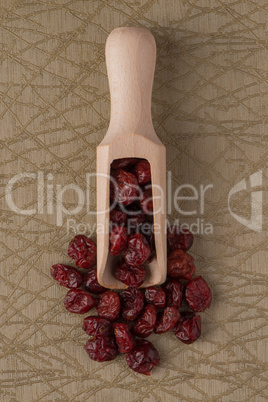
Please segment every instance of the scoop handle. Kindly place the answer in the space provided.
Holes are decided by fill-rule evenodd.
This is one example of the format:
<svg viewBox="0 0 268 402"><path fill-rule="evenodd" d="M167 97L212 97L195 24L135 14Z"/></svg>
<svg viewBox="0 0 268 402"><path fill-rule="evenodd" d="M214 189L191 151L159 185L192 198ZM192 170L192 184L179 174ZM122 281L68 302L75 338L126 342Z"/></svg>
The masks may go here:
<svg viewBox="0 0 268 402"><path fill-rule="evenodd" d="M109 131L124 133L133 133L137 132L146 136L146 132L153 129L151 114L151 99L156 57L156 45L155 40L150 31L144 28L132 27L121 27L113 30L107 38L105 52L111 99L111 113Z"/></svg>

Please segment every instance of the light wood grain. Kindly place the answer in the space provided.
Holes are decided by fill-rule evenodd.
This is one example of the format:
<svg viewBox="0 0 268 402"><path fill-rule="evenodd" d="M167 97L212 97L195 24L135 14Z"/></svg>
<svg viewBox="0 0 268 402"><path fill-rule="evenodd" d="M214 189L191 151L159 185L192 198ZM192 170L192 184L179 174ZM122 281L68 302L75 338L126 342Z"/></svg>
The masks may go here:
<svg viewBox="0 0 268 402"><path fill-rule="evenodd" d="M107 134L97 149L97 224L98 228L97 237L98 250L97 255L97 263L98 279L101 284L109 288L122 288L126 286L114 278L114 270L117 259L109 254L109 181L110 165L113 160L124 157L132 157L145 158L150 162L152 178L156 253L156 257L148 266L148 275L143 286L149 286L162 283L166 277L166 235L165 231L166 219L166 151L156 134L153 127L151 116L151 97L156 55L156 47L154 37L147 29L129 27L127 28L116 28L109 36L106 43L106 59L111 97L111 112L110 123ZM160 193L162 189L162 197Z"/></svg>

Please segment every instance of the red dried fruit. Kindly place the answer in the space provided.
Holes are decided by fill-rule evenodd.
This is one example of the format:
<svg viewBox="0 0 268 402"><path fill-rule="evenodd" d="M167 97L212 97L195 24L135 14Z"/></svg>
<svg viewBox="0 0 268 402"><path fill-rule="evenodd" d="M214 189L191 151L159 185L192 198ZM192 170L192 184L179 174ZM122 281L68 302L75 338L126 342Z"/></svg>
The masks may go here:
<svg viewBox="0 0 268 402"><path fill-rule="evenodd" d="M124 320L124 321L129 322L134 321L139 315L143 309L144 305L144 296L142 292L138 289L136 288L130 288L130 287L125 290L123 290L120 294L120 299L122 303L123 308L122 309L122 316Z"/></svg>
<svg viewBox="0 0 268 402"><path fill-rule="evenodd" d="M64 301L64 305L66 309L70 312L78 314L82 314L86 313L92 309L96 304L96 300L87 292L83 290L79 289L73 289L69 290L65 297Z"/></svg>
<svg viewBox="0 0 268 402"><path fill-rule="evenodd" d="M134 167L132 171L135 175L137 178L139 184L143 185L150 182L151 180L151 174L150 163L146 160L140 160Z"/></svg>
<svg viewBox="0 0 268 402"><path fill-rule="evenodd" d="M194 258L182 250L180 249L176 249L178 250L175 250L169 255L167 265L167 270L168 276L181 278L185 280L190 280L192 277L195 271Z"/></svg>
<svg viewBox="0 0 268 402"><path fill-rule="evenodd" d="M181 313L181 317L173 329L176 337L182 342L187 344L191 344L199 338L201 334L201 318L200 316L196 316L195 313Z"/></svg>
<svg viewBox="0 0 268 402"><path fill-rule="evenodd" d="M115 256L126 253L128 241L127 236L127 230L126 228L119 225L118 225L114 227L113 227L110 234L110 253Z"/></svg>
<svg viewBox="0 0 268 402"><path fill-rule="evenodd" d="M73 267L61 264L56 264L51 267L51 275L53 278L55 280L62 286L69 288L78 288L82 284L83 278L82 274L75 268Z"/></svg>
<svg viewBox="0 0 268 402"><path fill-rule="evenodd" d="M153 209L153 208L152 190L148 189L143 191L141 196L140 198L140 202L141 208L143 213L147 215L152 215Z"/></svg>
<svg viewBox="0 0 268 402"><path fill-rule="evenodd" d="M110 290L100 295L100 297L99 302L97 306L97 312L99 316L108 320L113 321L117 320L119 316L121 307L120 300L118 294L115 292Z"/></svg>
<svg viewBox="0 0 268 402"><path fill-rule="evenodd" d="M146 239L142 234L138 233L137 233L130 236L129 235L128 242L128 247L127 252L124 257L127 263L132 266L139 266L141 265L147 260L151 253L151 250L149 245Z"/></svg>
<svg viewBox="0 0 268 402"><path fill-rule="evenodd" d="M184 286L182 283L175 279L171 279L164 285L164 290L166 294L166 305L169 307L173 307L180 308L182 304L182 300L184 291Z"/></svg>
<svg viewBox="0 0 268 402"><path fill-rule="evenodd" d="M151 251L151 253L147 261L149 263L152 261L155 256L156 252L155 246L154 229L154 224L151 222L146 221L142 226L140 231L145 237L149 244Z"/></svg>
<svg viewBox="0 0 268 402"><path fill-rule="evenodd" d="M105 336L109 336L113 334L112 327L112 325L110 321L100 317L94 316L89 316L84 319L84 320L82 328L87 334L94 337Z"/></svg>
<svg viewBox="0 0 268 402"><path fill-rule="evenodd" d="M141 227L143 223L146 219L146 216L142 214L136 214L134 215L128 215L127 226L129 230L129 231L134 229L135 231L136 233L137 231L137 229Z"/></svg>
<svg viewBox="0 0 268 402"><path fill-rule="evenodd" d="M83 286L84 286L86 290L92 293L97 294L104 293L107 289L99 284L98 280L97 279L97 272L96 268L89 270L84 276L83 282Z"/></svg>
<svg viewBox="0 0 268 402"><path fill-rule="evenodd" d="M156 323L157 317L157 310L156 306L152 304L147 304L149 305L146 305L141 316L137 321L133 328L133 333L138 336L144 338L148 337L153 331Z"/></svg>
<svg viewBox="0 0 268 402"><path fill-rule="evenodd" d="M69 243L68 250L68 256L75 260L76 265L81 268L89 269L93 267L96 263L96 246L94 242L86 236L82 235L78 235Z"/></svg>
<svg viewBox="0 0 268 402"><path fill-rule="evenodd" d="M127 215L123 211L116 209L114 209L110 211L110 221L116 224L123 224L125 223L127 219Z"/></svg>
<svg viewBox="0 0 268 402"><path fill-rule="evenodd" d="M202 277L203 276L198 276L187 283L185 292L186 300L187 301L189 306L193 311L197 312L201 312L205 311L205 309L210 307L211 303L212 297L211 291L207 283Z"/></svg>
<svg viewBox="0 0 268 402"><path fill-rule="evenodd" d="M137 345L131 352L126 355L126 361L129 367L133 370L137 372L142 374L149 375L154 366L160 364L160 357L158 352L151 342L144 339L139 339Z"/></svg>
<svg viewBox="0 0 268 402"><path fill-rule="evenodd" d="M103 337L93 338L87 341L84 347L86 351L91 359L96 361L99 362L109 361L115 359L118 355L119 354L117 346L114 337L110 336L108 337Z"/></svg>
<svg viewBox="0 0 268 402"><path fill-rule="evenodd" d="M169 228L168 229L167 236L168 246L170 250L181 249L184 251L186 251L190 249L193 243L193 234L189 231L188 230L175 225Z"/></svg>
<svg viewBox="0 0 268 402"><path fill-rule="evenodd" d="M119 169L112 172L111 177L110 194L110 198L121 204L125 205L129 205L135 201L138 197L139 193L139 189L137 179L132 173Z"/></svg>
<svg viewBox="0 0 268 402"><path fill-rule="evenodd" d="M136 343L134 336L131 334L129 325L124 323L114 323L113 325L114 329L114 333L117 345L120 353L128 353L132 350Z"/></svg>
<svg viewBox="0 0 268 402"><path fill-rule="evenodd" d="M180 317L180 314L176 307L167 307L159 316L156 324L154 332L158 334L164 333L167 332L174 327L174 326L178 321Z"/></svg>
<svg viewBox="0 0 268 402"><path fill-rule="evenodd" d="M122 169L127 168L131 166L132 166L137 163L139 159L135 158L119 158L121 159L116 159L112 162L111 167L113 169Z"/></svg>
<svg viewBox="0 0 268 402"><path fill-rule="evenodd" d="M151 303L158 307L159 308L164 308L166 303L166 296L164 290L160 287L162 286L152 286L145 289L145 299L147 303Z"/></svg>
<svg viewBox="0 0 268 402"><path fill-rule="evenodd" d="M115 273L115 278L130 287L140 287L144 281L144 280L146 276L146 270L144 266L132 267L129 265L123 260L121 260L117 265Z"/></svg>

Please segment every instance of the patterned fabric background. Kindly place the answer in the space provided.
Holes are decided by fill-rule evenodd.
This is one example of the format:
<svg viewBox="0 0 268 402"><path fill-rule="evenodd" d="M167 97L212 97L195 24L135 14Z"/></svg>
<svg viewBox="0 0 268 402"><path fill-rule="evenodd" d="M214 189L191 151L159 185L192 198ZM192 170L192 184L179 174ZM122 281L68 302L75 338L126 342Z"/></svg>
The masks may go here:
<svg viewBox="0 0 268 402"><path fill-rule="evenodd" d="M259 402L268 400L267 373L268 350L267 341L267 271L266 216L268 107L267 0L169 0L89 1L75 0L0 0L1 9L0 42L0 122L0 186L1 228L0 235L1 291L0 296L1 402L67 401L242 401ZM105 364L95 363L88 358L83 348L88 336L81 330L82 317L66 312L62 303L66 290L52 281L49 271L51 264L58 262L71 263L65 249L73 236L75 223L83 223L94 229L95 217L88 214L85 206L71 217L55 209L56 190L71 184L78 185L86 194L86 173L95 172L96 148L108 128L110 103L104 51L105 40L114 27L134 25L148 27L154 35L157 43L157 61L153 92L152 107L155 130L167 149L167 169L171 171L173 189L186 182L200 190L201 185L214 185L206 193L203 214L200 201L181 203L181 209L196 210L196 214L186 217L172 210L168 219L178 218L183 222L213 225L213 235L199 230L191 253L196 259L197 271L205 277L213 291L213 305L202 316L202 338L192 345L183 345L171 334L149 337L160 352L162 361L149 378L127 369L123 356ZM228 211L228 195L233 186L245 178L247 188L232 197L231 206L233 212L249 220L252 191L249 180L256 172L262 179L263 213L262 230L258 232L238 222ZM25 215L11 210L6 198L8 182L19 173L33 174L15 184L12 193L14 204L21 209L37 209L33 215ZM65 191L64 204L69 211L77 206L77 197L73 191ZM95 183L91 182L88 192L92 210L95 209ZM67 221L73 218L73 227L67 231ZM47 183L53 188L53 195L47 193Z"/></svg>

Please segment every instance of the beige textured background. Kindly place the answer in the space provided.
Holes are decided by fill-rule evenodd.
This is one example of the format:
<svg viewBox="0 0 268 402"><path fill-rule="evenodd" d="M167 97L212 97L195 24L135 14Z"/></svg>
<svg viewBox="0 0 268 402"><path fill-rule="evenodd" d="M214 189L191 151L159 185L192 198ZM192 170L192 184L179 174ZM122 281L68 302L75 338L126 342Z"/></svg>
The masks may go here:
<svg viewBox="0 0 268 402"><path fill-rule="evenodd" d="M217 0L138 0L100 1L52 0L24 1L0 0L1 9L0 42L0 174L0 199L1 215L0 246L1 282L0 305L0 337L1 401L9 402L58 401L242 401L259 402L268 400L267 379L267 311L267 268L266 219L262 232L258 233L242 226L231 217L227 205L228 193L234 184L263 169L264 192L267 187L267 127L268 85L267 25L268 9L266 0L229 1ZM66 247L73 234L66 231L66 216L61 227L56 226L56 213L48 214L46 208L33 216L23 216L10 211L5 200L5 186L12 176L21 172L54 174L54 186L73 183L85 190L85 173L95 171L95 151L107 128L109 119L109 94L104 55L105 40L112 28L123 25L147 26L155 36L158 50L152 105L155 130L167 148L168 169L172 171L173 185L188 183L196 185L213 183L213 189L206 193L205 214L188 217L186 222L194 222L198 217L214 225L214 236L197 235L192 253L197 262L198 272L203 274L213 289L213 306L204 314L202 339L190 346L181 344L172 334L150 337L160 352L162 363L149 378L127 370L123 357L104 365L89 360L83 349L87 337L81 329L82 318L65 312L62 303L66 290L56 285L49 276L50 264L58 262L70 262L66 254ZM14 190L14 201L22 208L36 208L37 187L33 180L26 180ZM249 217L250 190L234 197L233 210ZM74 218L78 221L94 224L94 217L88 216L84 207ZM65 205L70 208L76 205L75 195L70 193ZM93 210L95 201L95 188L92 182L91 195ZM265 191L263 215L267 215ZM179 216L173 212L171 219Z"/></svg>

